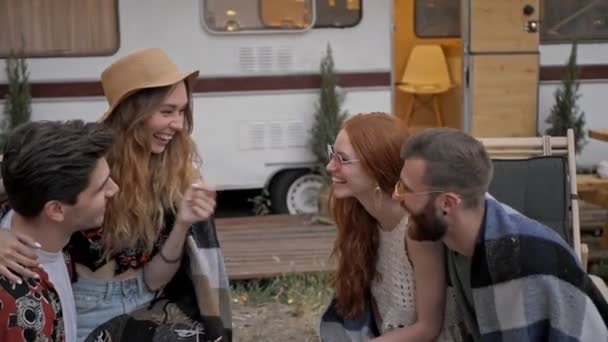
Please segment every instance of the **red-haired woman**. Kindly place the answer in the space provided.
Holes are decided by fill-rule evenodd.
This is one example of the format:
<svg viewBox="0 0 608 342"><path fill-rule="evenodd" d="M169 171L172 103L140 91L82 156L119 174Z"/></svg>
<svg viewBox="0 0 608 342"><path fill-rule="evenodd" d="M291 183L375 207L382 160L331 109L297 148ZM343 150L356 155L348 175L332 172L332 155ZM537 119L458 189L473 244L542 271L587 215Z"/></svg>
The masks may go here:
<svg viewBox="0 0 608 342"><path fill-rule="evenodd" d="M337 263L337 270L334 282L336 293L334 308L342 318L354 320L361 316L371 303L372 316L380 336L373 341L450 341L459 340L453 296L446 297L446 279L444 263L444 251L441 242L420 242L412 240L407 236L408 214L400 204L391 198L394 188L399 179L402 164L400 149L407 136L407 130L396 117L383 113L358 114L346 121L333 146L328 147L330 160L326 168L332 178L331 211L337 226L337 236L333 250ZM321 334L323 339L324 328L322 323Z"/></svg>

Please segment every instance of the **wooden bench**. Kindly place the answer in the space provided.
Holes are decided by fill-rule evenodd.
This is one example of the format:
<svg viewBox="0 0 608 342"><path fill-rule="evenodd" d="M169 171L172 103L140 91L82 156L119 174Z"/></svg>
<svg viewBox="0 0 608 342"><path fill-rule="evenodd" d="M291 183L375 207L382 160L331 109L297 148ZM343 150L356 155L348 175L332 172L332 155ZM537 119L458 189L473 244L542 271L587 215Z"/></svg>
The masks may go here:
<svg viewBox="0 0 608 342"><path fill-rule="evenodd" d="M600 206L604 208L608 208L608 179L602 178L594 174L590 174L588 175L579 175L577 181L579 188L579 194L580 198L590 203ZM608 129L589 129L588 133L590 138L602 141L608 142ZM600 244L601 248L608 248L608 220L604 222L604 227L602 237Z"/></svg>
<svg viewBox="0 0 608 342"><path fill-rule="evenodd" d="M608 208L608 179L604 178L600 178L598 175L592 174L586 174L577 176L577 181L579 193L579 197L587 202L603 207Z"/></svg>
<svg viewBox="0 0 608 342"><path fill-rule="evenodd" d="M292 273L301 273L331 271L333 267L329 257L332 250L335 237L335 226L313 222L312 216L296 215L271 215L254 217L217 219L216 224L228 274L231 279L240 279L263 278Z"/></svg>

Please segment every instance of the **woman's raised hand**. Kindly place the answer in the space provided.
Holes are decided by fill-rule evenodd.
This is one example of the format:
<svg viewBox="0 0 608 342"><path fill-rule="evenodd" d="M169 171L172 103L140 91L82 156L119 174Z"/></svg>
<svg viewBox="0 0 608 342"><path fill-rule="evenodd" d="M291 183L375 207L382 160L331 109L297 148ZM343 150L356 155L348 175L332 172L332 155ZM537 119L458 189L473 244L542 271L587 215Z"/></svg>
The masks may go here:
<svg viewBox="0 0 608 342"><path fill-rule="evenodd" d="M4 276L14 283L21 284L22 281L19 275L25 277L38 278L38 274L27 268L38 267L39 265L35 249L42 247L30 237L22 234L17 234L5 229L0 229L0 275Z"/></svg>
<svg viewBox="0 0 608 342"><path fill-rule="evenodd" d="M178 209L176 222L188 228L193 224L197 222L207 220L214 212L216 205L216 193L213 187L209 185L201 183L195 183L186 192Z"/></svg>

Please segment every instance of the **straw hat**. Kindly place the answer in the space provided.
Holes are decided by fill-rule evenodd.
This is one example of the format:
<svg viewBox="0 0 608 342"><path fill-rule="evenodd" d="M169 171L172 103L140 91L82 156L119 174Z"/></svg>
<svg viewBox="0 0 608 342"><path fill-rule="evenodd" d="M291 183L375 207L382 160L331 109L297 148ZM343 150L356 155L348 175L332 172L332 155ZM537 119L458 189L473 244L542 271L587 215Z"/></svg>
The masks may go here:
<svg viewBox="0 0 608 342"><path fill-rule="evenodd" d="M109 108L100 120L102 121L106 120L120 102L133 93L141 89L168 86L185 80L188 84L191 90L198 77L199 71L181 71L163 50L156 48L147 48L149 49L138 50L127 55L119 59L104 70L101 76L102 85L104 93L108 101Z"/></svg>

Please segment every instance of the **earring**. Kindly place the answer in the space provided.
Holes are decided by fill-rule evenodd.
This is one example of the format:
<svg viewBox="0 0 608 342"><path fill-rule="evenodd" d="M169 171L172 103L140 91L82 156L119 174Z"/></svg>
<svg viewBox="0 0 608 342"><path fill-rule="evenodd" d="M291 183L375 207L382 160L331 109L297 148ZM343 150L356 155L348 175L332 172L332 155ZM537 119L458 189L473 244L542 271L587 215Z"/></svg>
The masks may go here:
<svg viewBox="0 0 608 342"><path fill-rule="evenodd" d="M380 206L380 205L382 198L382 191L378 184L377 185L374 189L374 193L373 196L374 200L374 204L377 210Z"/></svg>

